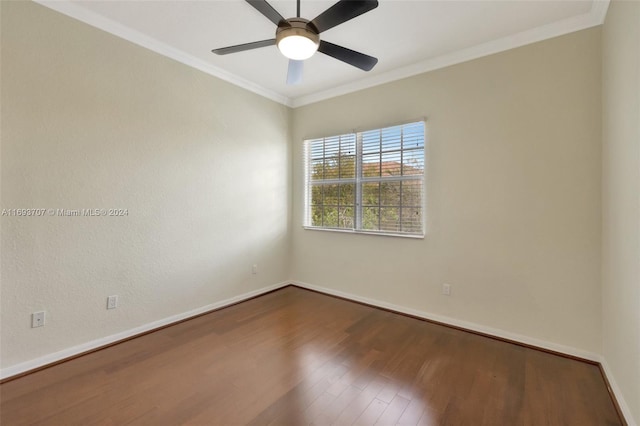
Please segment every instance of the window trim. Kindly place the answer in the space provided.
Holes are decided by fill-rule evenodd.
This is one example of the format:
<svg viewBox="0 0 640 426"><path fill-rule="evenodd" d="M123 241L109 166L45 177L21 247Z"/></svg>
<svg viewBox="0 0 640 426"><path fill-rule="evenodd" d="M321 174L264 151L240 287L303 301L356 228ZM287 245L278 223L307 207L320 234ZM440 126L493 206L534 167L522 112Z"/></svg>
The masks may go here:
<svg viewBox="0 0 640 426"><path fill-rule="evenodd" d="M327 228L304 225L301 227L305 230L328 232L333 232L349 234L354 234L369 235L391 237L397 237L415 239L425 239L425 233L421 234L398 233L379 231L361 230L357 230L338 228Z"/></svg>
<svg viewBox="0 0 640 426"><path fill-rule="evenodd" d="M306 138L303 142L304 184L304 197L303 220L302 228L306 230L336 232L341 233L397 237L416 239L424 239L426 234L426 201L427 148L428 144L426 120L422 118L417 120L407 121L366 130L355 130L336 135L313 138ZM322 184L342 184L350 182L354 184L355 199L354 214L354 229L338 228L308 225L311 221L311 210L310 190L313 185L310 181L310 151L311 141L319 139L326 139L346 136L354 134L356 142L356 163L355 178L343 179L339 178L322 180ZM410 233L361 229L362 225L362 184L369 182L380 182L389 181L396 182L420 180L422 189L420 206L422 213L421 233ZM422 123L423 129L423 149L424 160L422 174L410 175L368 177L362 176L363 148L362 137L363 133L374 131L381 131L388 128L408 125ZM405 148L388 151L380 151L380 153L395 152L404 152Z"/></svg>

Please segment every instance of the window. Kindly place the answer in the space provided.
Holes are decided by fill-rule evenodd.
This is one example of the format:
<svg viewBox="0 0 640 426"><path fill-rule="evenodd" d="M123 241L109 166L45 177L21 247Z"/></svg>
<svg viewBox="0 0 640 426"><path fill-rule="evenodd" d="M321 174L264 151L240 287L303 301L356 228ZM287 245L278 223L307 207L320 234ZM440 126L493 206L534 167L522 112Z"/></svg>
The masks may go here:
<svg viewBox="0 0 640 426"><path fill-rule="evenodd" d="M424 121L408 124L305 141L305 175L306 179L305 214L305 227L316 229L342 230L356 232L419 236L424 235L424 160L425 148Z"/></svg>

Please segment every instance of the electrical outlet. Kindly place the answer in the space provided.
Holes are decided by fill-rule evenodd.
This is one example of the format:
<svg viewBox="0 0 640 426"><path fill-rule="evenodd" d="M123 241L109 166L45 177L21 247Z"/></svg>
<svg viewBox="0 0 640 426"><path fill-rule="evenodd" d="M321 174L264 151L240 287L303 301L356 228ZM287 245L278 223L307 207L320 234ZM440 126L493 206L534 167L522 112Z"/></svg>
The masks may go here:
<svg viewBox="0 0 640 426"><path fill-rule="evenodd" d="M451 288L450 284L444 283L442 285L442 294L448 296L452 295L451 294Z"/></svg>
<svg viewBox="0 0 640 426"><path fill-rule="evenodd" d="M252 274L257 274L258 272L258 266L257 264L253 264L252 267Z"/></svg>
<svg viewBox="0 0 640 426"><path fill-rule="evenodd" d="M40 312L36 312L32 313L32 323L31 327L33 328L40 327L45 325L45 311L38 311Z"/></svg>
<svg viewBox="0 0 640 426"><path fill-rule="evenodd" d="M107 309L113 309L117 308L118 298L118 296L116 295L111 295L113 296L109 296L107 300Z"/></svg>

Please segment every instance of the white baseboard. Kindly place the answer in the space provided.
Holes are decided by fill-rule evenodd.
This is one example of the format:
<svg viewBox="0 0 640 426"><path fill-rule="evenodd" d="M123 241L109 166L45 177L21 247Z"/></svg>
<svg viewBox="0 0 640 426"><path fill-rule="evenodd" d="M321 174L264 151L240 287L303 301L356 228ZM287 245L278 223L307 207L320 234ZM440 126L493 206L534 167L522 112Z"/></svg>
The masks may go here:
<svg viewBox="0 0 640 426"><path fill-rule="evenodd" d="M555 343L534 338L500 329L427 312L393 304L386 302L311 284L297 281L291 281L291 283L297 286L371 305L426 319L505 339L577 357L596 362L601 362L601 355L587 351Z"/></svg>
<svg viewBox="0 0 640 426"><path fill-rule="evenodd" d="M604 373L608 381L612 391L616 398L619 407L628 425L629 426L638 426L638 423L634 419L632 415L631 411L627 403L622 395L622 393L616 382L615 377L606 360L603 356L600 363Z"/></svg>
<svg viewBox="0 0 640 426"><path fill-rule="evenodd" d="M174 315L118 333L91 341L11 366L4 368L0 370L0 379L4 379L53 363L120 341L124 339L192 317L231 305L289 285L289 280L249 292L211 304L206 305L186 312Z"/></svg>

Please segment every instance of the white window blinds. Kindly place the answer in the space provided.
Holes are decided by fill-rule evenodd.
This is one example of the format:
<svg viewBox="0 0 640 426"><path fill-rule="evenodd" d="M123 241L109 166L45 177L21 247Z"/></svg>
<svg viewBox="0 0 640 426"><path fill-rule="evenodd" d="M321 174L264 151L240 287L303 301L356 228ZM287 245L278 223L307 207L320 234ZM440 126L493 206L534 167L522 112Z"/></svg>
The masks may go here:
<svg viewBox="0 0 640 426"><path fill-rule="evenodd" d="M392 127L305 141L305 174L306 180L305 213L305 226L312 228L374 233L419 236L424 235L424 158L425 150L424 121Z"/></svg>

